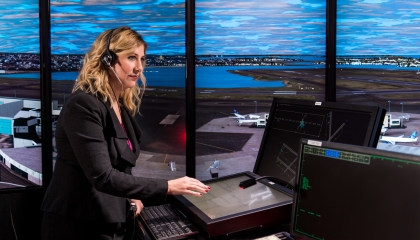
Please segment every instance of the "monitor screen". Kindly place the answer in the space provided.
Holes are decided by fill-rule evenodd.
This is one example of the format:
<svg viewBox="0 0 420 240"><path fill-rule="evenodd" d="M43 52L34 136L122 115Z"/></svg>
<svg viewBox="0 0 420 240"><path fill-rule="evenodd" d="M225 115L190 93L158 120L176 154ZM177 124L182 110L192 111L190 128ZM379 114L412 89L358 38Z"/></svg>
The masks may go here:
<svg viewBox="0 0 420 240"><path fill-rule="evenodd" d="M263 207L279 203L280 202L290 201L292 197L281 192L273 188L258 182L256 184L244 189L239 187L239 183L252 177L245 175L241 175L234 177L220 180L215 182L205 183L212 188L208 193L199 198L188 195L183 196L211 219L215 219L241 213Z"/></svg>
<svg viewBox="0 0 420 240"><path fill-rule="evenodd" d="M271 108L267 124L262 141L253 172L261 176L273 176L290 185L294 186L297 169L298 156L300 139L306 138L364 146L376 147L379 137L382 124L386 110L379 107L331 102L318 102L306 100L284 99L274 98Z"/></svg>
<svg viewBox="0 0 420 240"><path fill-rule="evenodd" d="M302 140L298 171L298 188L294 193L293 213L291 229L291 235L308 239L409 239L420 239L420 190L420 162L417 156L392 152L359 146L311 140Z"/></svg>
<svg viewBox="0 0 420 240"><path fill-rule="evenodd" d="M174 196L174 202L181 212L185 215L204 233L210 238L216 236L227 235L232 236L245 230L256 229L260 229L275 225L290 223L293 191L273 182L269 183L258 180L258 176L250 171L240 173L205 181L205 184L210 186L212 190L200 197L196 197L187 195L180 195ZM251 179L257 179L255 184L245 188L239 187L240 183Z"/></svg>

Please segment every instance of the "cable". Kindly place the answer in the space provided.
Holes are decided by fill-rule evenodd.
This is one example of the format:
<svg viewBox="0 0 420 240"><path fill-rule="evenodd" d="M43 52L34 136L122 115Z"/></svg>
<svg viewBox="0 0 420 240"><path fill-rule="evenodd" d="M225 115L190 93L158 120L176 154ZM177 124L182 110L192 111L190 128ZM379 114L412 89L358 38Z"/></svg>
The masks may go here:
<svg viewBox="0 0 420 240"><path fill-rule="evenodd" d="M134 238L135 233L136 231L135 227L136 223L136 217L134 217L133 220L133 228L131 240L135 239Z"/></svg>
<svg viewBox="0 0 420 240"><path fill-rule="evenodd" d="M117 75L112 66L111 68L110 66L111 70L112 70L119 81L121 85L121 89L122 87L121 91L123 92L123 86L122 82Z"/></svg>
<svg viewBox="0 0 420 240"><path fill-rule="evenodd" d="M18 240L18 239L15 228L13 218L12 212L11 201L10 194L8 195L9 201L9 206L10 216L11 222L15 237L16 240Z"/></svg>

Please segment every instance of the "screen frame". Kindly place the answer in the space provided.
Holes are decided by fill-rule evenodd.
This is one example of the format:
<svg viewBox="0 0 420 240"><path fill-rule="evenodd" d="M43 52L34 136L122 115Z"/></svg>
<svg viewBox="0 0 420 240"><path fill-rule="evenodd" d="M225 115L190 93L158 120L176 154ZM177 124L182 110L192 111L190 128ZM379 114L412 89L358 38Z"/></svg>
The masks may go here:
<svg viewBox="0 0 420 240"><path fill-rule="evenodd" d="M316 107L332 109L339 111L346 110L370 113L371 115L370 121L367 130L367 132L371 134L366 134L363 146L375 148L377 146L381 131L381 127L386 113L386 109L380 107L374 106L361 105L340 103L334 102L326 102L307 100L295 99L277 98L273 98L273 100L261 144L254 167L253 172L259 175L264 176L265 174L261 173L260 170L261 164L263 163L264 147L268 141L269 135L269 130L273 124L274 118L269 116L273 116L276 110L277 104L281 104L294 106L311 107L311 108Z"/></svg>
<svg viewBox="0 0 420 240"><path fill-rule="evenodd" d="M363 146L354 145L332 142L316 140L301 138L299 148L299 155L298 170L297 175L300 176L301 172L302 162L301 162L303 151L305 145L316 146L324 148L329 148L340 151L344 151L355 152L367 155L375 155L382 156L386 158L392 158L408 160L409 161L420 162L419 156L415 155L389 151ZM311 238L296 231L294 231L294 226L296 222L295 217L297 213L296 209L298 205L296 199L298 199L298 191L294 191L293 198L292 211L290 227L289 231L290 235L299 239L304 240L312 240L315 238ZM299 177L296 177L296 190L301 183Z"/></svg>

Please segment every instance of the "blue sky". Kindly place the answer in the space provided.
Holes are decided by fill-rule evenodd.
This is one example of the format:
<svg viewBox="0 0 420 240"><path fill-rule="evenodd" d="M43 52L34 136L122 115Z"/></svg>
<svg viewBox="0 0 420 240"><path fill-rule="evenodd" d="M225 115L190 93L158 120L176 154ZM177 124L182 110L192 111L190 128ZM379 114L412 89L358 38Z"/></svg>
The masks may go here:
<svg viewBox="0 0 420 240"><path fill-rule="evenodd" d="M39 15L38 0L11 0L9 1L0 1L0 52L27 53L39 53ZM12 1L15 4L11 4Z"/></svg>
<svg viewBox="0 0 420 240"><path fill-rule="evenodd" d="M419 55L420 51L420 1L416 0L337 0L337 6L338 10L337 15L337 55Z"/></svg>
<svg viewBox="0 0 420 240"><path fill-rule="evenodd" d="M291 0L237 1L215 0L211 1L197 0L196 5L196 54L271 54L310 54L325 55L325 0Z"/></svg>
<svg viewBox="0 0 420 240"><path fill-rule="evenodd" d="M319 0L228 0L196 0L196 54L306 54L325 55L325 0ZM53 54L84 54L99 33L106 29L127 25L140 32L149 44L148 54L185 54L185 1L169 0L51 0L51 41ZM337 55L386 54L419 54L420 28L420 1L382 0L338 0L337 47ZM8 1L0 1L0 37L1 41L0 52L18 52L39 53L39 39L38 0L13 0L13 5Z"/></svg>

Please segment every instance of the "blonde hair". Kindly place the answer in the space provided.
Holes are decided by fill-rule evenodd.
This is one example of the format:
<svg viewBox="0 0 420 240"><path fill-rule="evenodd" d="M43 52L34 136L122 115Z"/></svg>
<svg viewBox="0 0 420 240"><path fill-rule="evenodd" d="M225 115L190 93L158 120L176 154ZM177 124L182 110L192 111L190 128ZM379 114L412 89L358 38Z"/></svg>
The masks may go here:
<svg viewBox="0 0 420 240"><path fill-rule="evenodd" d="M146 52L147 44L143 39L141 35L128 27L124 26L116 29L106 30L98 36L92 45L90 51L85 54L83 65L72 91L74 92L79 89L85 92L90 93L105 102L112 98L113 91L109 82L109 79L107 67L101 60L102 55L107 51L107 48L118 56L119 55L134 52L135 49L142 45L143 45ZM129 110L130 114L134 115L139 112L141 101L146 85L146 79L142 72L140 75L140 79L142 83L141 88L136 81L135 87L125 89L119 96L119 102ZM145 66L145 62L143 62L143 69ZM109 45L108 44L108 39L110 36Z"/></svg>

